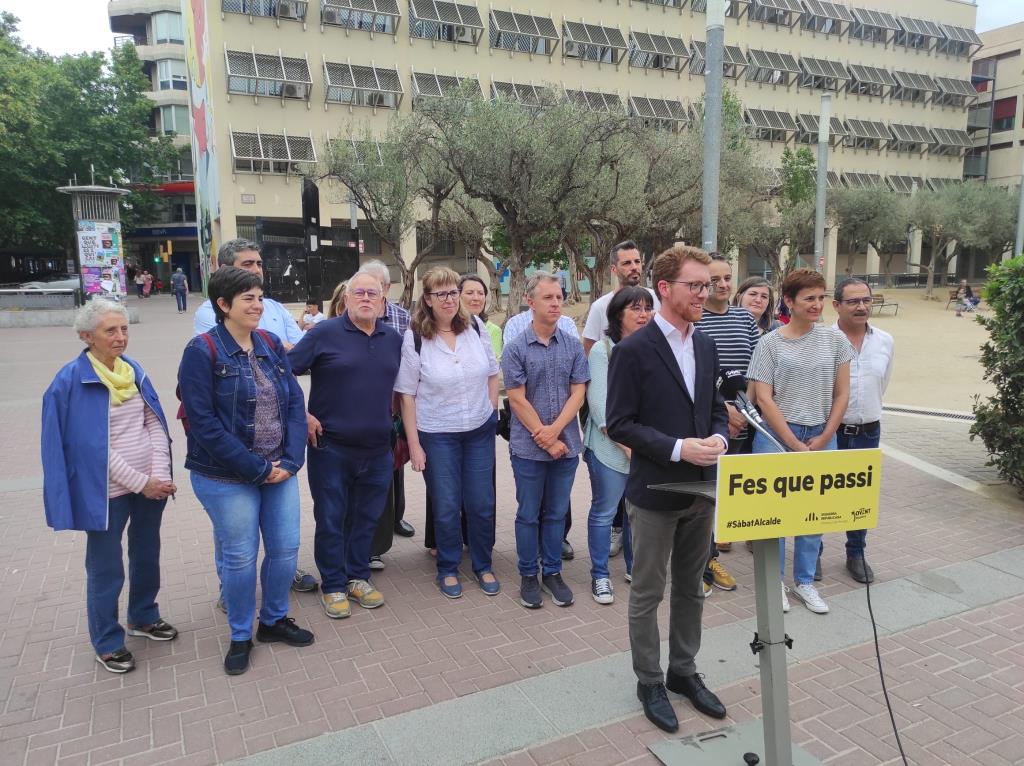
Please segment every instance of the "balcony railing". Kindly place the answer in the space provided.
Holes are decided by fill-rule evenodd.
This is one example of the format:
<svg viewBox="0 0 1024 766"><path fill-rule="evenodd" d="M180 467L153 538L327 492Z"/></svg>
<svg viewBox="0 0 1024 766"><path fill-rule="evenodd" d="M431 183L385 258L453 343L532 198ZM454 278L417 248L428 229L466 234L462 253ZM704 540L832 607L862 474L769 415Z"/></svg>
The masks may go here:
<svg viewBox="0 0 1024 766"><path fill-rule="evenodd" d="M971 178L987 176L987 163L988 157L981 155L969 155L964 158L964 177Z"/></svg>
<svg viewBox="0 0 1024 766"><path fill-rule="evenodd" d="M128 34L114 35L114 48L119 50L129 44L136 46L145 45L148 41L144 38L138 39L133 35Z"/></svg>
<svg viewBox="0 0 1024 766"><path fill-rule="evenodd" d="M974 108L968 111L968 130L988 130L991 123L991 105Z"/></svg>

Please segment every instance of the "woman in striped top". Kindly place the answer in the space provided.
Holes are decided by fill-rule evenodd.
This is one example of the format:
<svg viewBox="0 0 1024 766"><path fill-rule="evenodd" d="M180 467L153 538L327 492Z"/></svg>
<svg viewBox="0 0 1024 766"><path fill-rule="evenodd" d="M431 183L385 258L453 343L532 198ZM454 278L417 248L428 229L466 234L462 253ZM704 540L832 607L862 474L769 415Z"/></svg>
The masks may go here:
<svg viewBox="0 0 1024 766"><path fill-rule="evenodd" d="M157 641L174 640L179 632L161 618L156 600L160 585L160 527L166 499L177 491L171 475L170 441L165 417L153 386L138 363L124 356L128 339L128 313L122 305L97 297L78 312L74 326L87 347L78 358L61 369L44 395L42 445L45 508L48 524L56 530L75 529L87 532L86 557L88 627L97 662L110 672L125 673L135 668L134 658L124 645L125 631L119 623L118 602L124 581L121 540L127 526L130 587L128 602L128 634Z"/></svg>
<svg viewBox="0 0 1024 766"><path fill-rule="evenodd" d="M854 356L854 349L845 336L818 322L824 306L826 283L820 273L799 268L788 275L782 285L783 299L792 316L788 324L763 336L753 353L747 375L754 388L758 405L774 436L792 451L836 450L836 431L848 405L850 385L850 363ZM794 593L812 612L823 614L829 610L813 584L821 534L795 537L793 559ZM775 452L776 448L758 432L753 441L753 453ZM780 541L782 574L784 578L785 539ZM783 611L788 611L787 589L783 583Z"/></svg>

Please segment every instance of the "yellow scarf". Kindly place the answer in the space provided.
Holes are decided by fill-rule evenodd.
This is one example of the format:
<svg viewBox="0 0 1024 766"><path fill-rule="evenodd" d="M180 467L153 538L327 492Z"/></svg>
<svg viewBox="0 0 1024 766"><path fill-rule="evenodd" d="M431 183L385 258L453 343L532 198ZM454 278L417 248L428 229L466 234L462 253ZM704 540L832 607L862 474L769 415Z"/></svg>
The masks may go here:
<svg viewBox="0 0 1024 766"><path fill-rule="evenodd" d="M139 393L139 390L135 383L135 372L132 366L119 357L115 361L113 370L111 370L94 356L90 351L86 353L101 382L107 387L110 392L111 406L119 406Z"/></svg>

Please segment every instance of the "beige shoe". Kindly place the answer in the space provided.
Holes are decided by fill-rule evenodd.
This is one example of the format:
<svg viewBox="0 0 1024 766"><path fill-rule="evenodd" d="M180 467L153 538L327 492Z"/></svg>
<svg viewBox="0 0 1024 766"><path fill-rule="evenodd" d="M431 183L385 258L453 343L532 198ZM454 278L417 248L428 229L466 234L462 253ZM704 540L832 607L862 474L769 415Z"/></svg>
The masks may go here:
<svg viewBox="0 0 1024 766"><path fill-rule="evenodd" d="M340 619L349 617L351 613L350 604L346 593L336 592L334 593L322 593L320 597L321 604L328 617L335 619Z"/></svg>
<svg viewBox="0 0 1024 766"><path fill-rule="evenodd" d="M348 584L348 594L364 608L371 609L384 605L384 597L368 580L351 580Z"/></svg>

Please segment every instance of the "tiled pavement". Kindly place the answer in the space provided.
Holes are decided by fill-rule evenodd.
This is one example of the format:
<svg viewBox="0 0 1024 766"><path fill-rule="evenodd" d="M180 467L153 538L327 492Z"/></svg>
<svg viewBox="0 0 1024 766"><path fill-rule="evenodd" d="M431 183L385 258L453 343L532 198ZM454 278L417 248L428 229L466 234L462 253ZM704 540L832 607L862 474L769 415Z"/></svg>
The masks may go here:
<svg viewBox="0 0 1024 766"><path fill-rule="evenodd" d="M420 533L412 540L397 540L385 571L374 578L388 599L387 607L335 622L322 615L312 594L294 597L292 614L318 634L311 648L257 647L251 672L229 680L219 667L228 636L223 615L212 608L216 592L208 521L179 471L180 493L164 520L162 615L183 631L176 643L147 645L128 639L141 667L125 677L109 676L94 663L85 630L83 567L84 535L49 532L42 520L38 458L38 397L58 366L78 352L78 342L66 327L0 331L6 353L0 367L7 381L20 381L0 392L2 474L0 495L0 764L182 762L195 766L229 760L374 721L401 721L401 715L476 693L506 689L526 679L559 678L558 672L625 652L626 595L620 559L613 561L619 601L602 608L586 597L588 582L584 520L590 492L583 468L572 499L578 524L570 536L579 554L565 572L580 600L570 609L526 612L515 601L514 492L505 449L499 447L497 572L507 589L499 598L487 599L471 584L464 599L453 603L438 595ZM1018 599L882 639L894 696L905 685L902 714L910 745L933 750L918 763L1013 763L1024 755L1018 719L1000 719L1006 710L1018 716L1024 694L1019 652L1008 645L1013 631L1022 632L1024 602ZM869 536L870 558L882 583L1024 544L1023 508L998 505L886 458L883 523ZM830 763L864 764L887 760L883 710L863 698L874 678L866 648L860 647L802 661L792 669L794 713L798 741L817 740ZM173 380L179 352L189 334L190 318L175 316L170 299L154 298L142 305L144 324L133 326L130 350L157 383L167 410L173 411ZM588 731L509 758L509 763L544 763L570 757L592 766L643 757L642 746L654 733L645 720L631 717L607 729ZM741 581L738 593L717 593L705 605L706 628L727 628L753 616L751 559L741 546L723 559ZM842 542L834 538L826 547L824 594L834 598L855 589L842 572ZM745 683L727 688L726 698L738 720L756 713L755 687ZM422 529L422 484L409 472L409 521ZM311 567L312 507L304 490L302 564ZM982 710L1002 751L982 741L976 710ZM961 758L940 749L947 738L972 751ZM629 700L633 689L618 684L605 692ZM361 763L339 753L337 763ZM613 733L615 753L602 739ZM934 673L947 685L935 689Z"/></svg>

